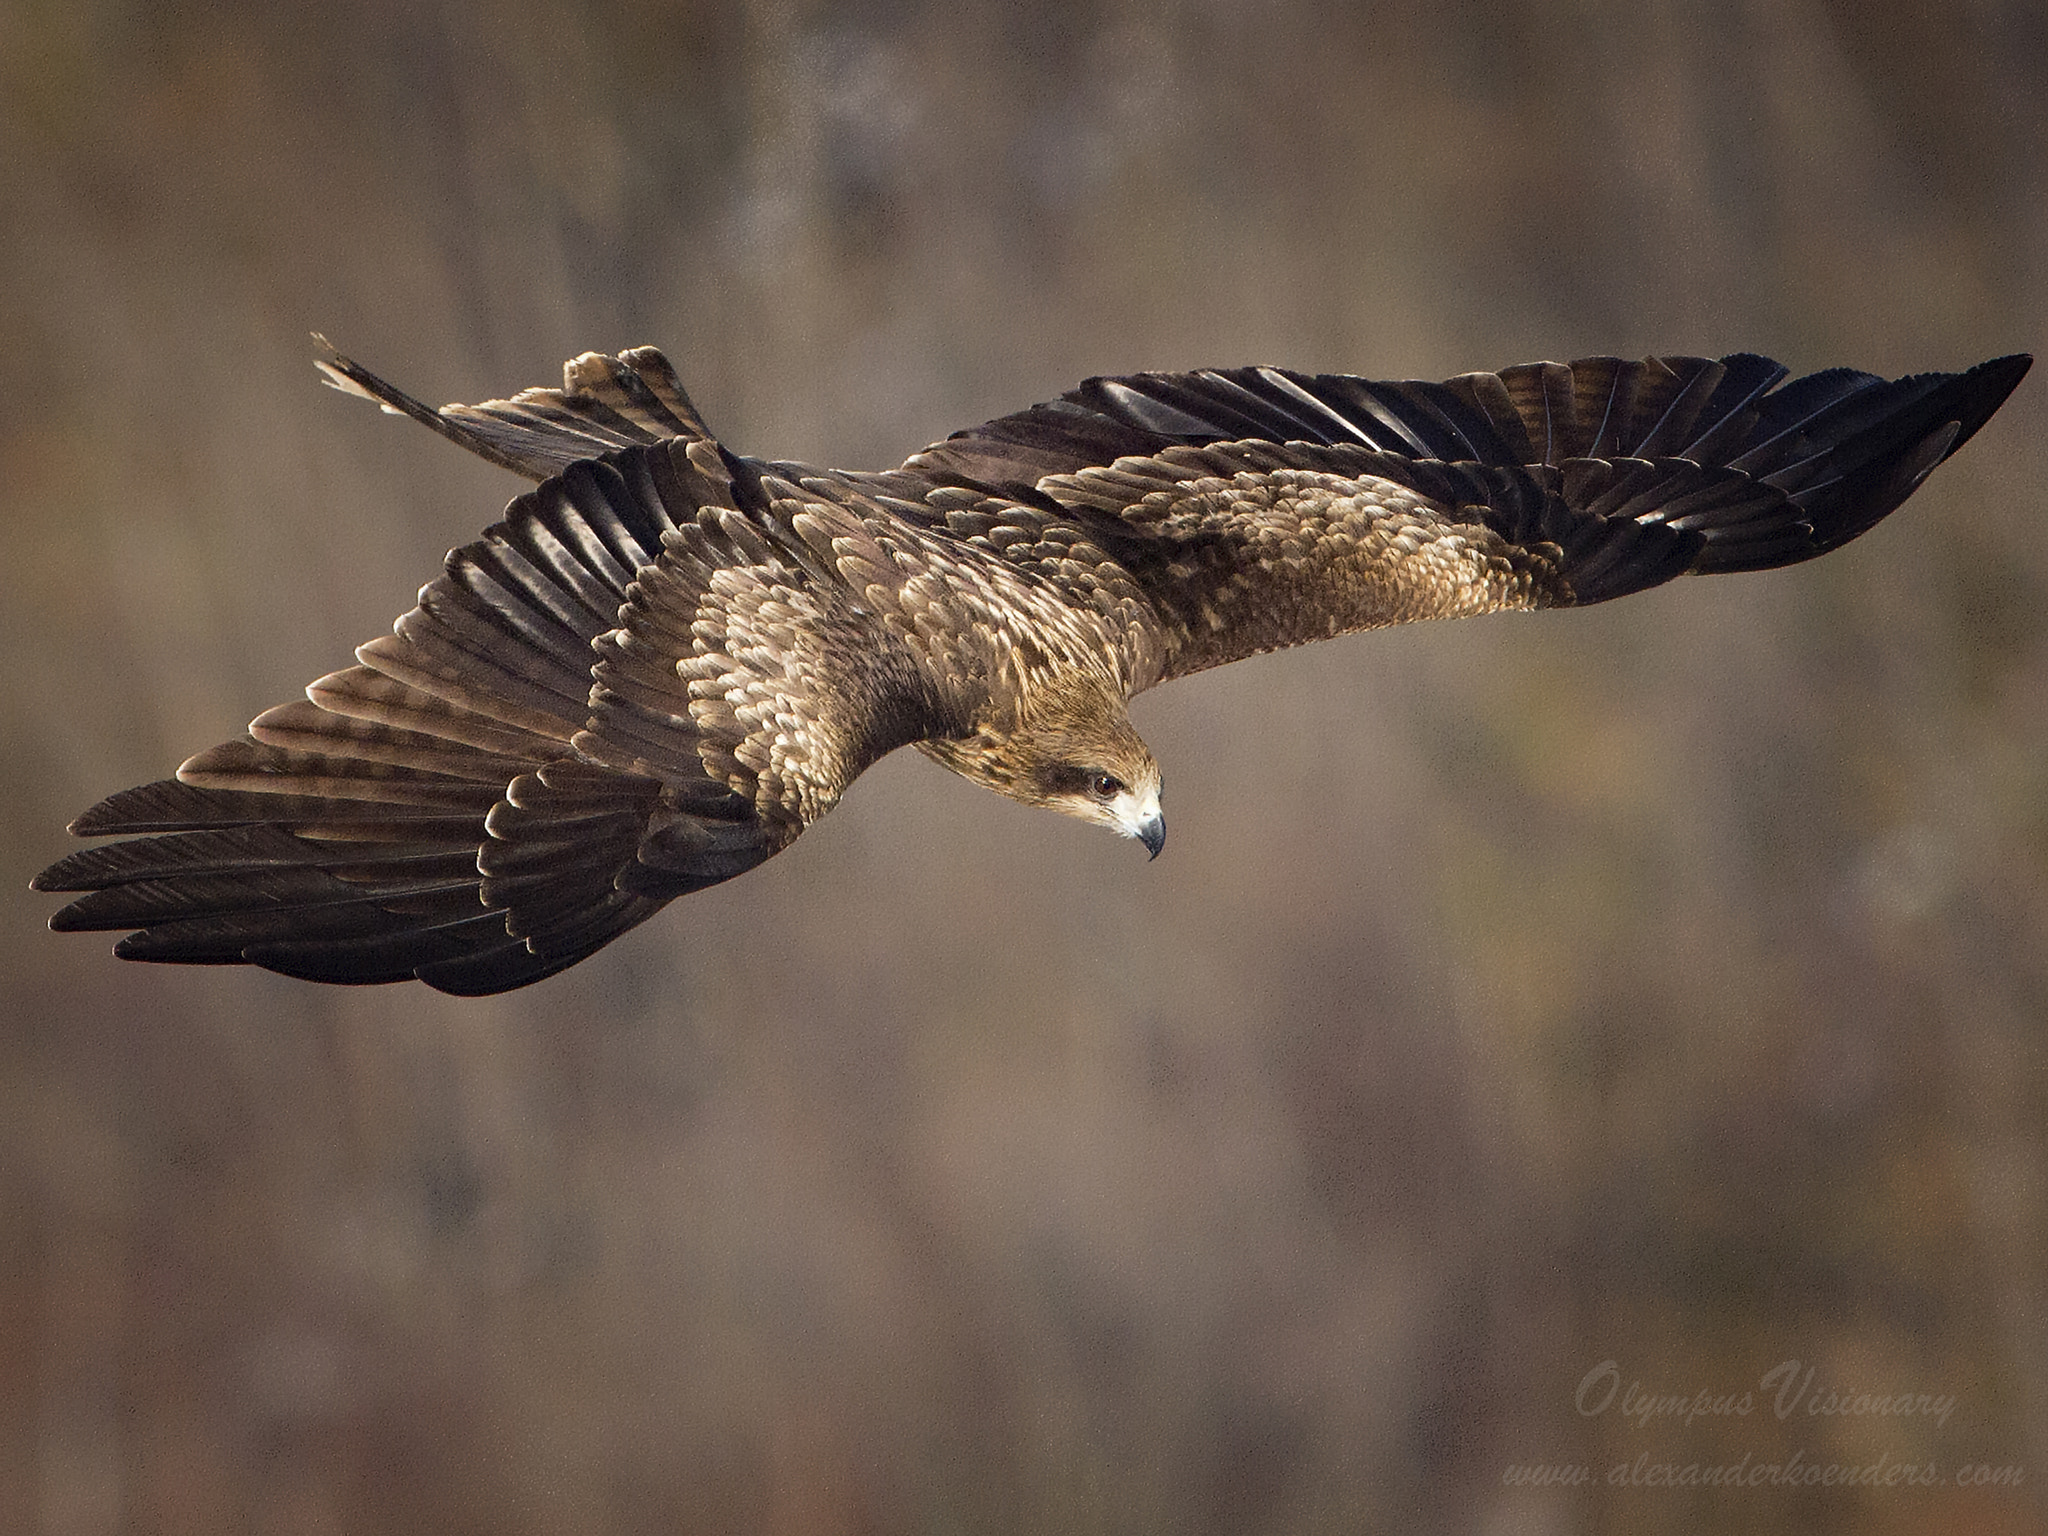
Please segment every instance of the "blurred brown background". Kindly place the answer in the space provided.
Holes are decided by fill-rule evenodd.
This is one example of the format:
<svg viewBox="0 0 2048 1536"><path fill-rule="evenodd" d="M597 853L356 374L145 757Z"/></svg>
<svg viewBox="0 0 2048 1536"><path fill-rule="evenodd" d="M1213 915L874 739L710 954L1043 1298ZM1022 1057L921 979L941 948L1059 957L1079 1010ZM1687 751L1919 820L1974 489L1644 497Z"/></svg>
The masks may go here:
<svg viewBox="0 0 2048 1536"><path fill-rule="evenodd" d="M2048 390L2038 378L1900 514L1851 549L1796 571L1680 585L1596 611L1397 631L1243 664L1142 699L1136 717L1165 766L1174 841L1163 859L982 793L902 753L785 858L674 909L565 977L492 1002L115 963L102 940L43 932L53 901L24 891L78 809L231 734L378 633L518 485L416 429L317 388L309 329L435 401L549 383L577 350L660 343L737 449L867 468L1097 372L1253 362L1426 378L1542 357L1740 349L1899 373L2048 345L2048 14L2037 0L1536 0L1490 6L880 0L863 5L0 0L0 630L6 643L0 1029L0 1529L95 1532L644 1532L2039 1531L2048 1466ZM1643 1465L1933 1465L1927 1487L1628 1488L1607 1475ZM1776 1414L1758 1379L1790 1359L1824 1392L1951 1394L1946 1416ZM1605 1360L1623 1389L1756 1395L1752 1414L1638 1425L1578 1385ZM1589 1467L1579 1488L1518 1483L1530 1464ZM2019 1469L2020 1486L1963 1486L1969 1464Z"/></svg>

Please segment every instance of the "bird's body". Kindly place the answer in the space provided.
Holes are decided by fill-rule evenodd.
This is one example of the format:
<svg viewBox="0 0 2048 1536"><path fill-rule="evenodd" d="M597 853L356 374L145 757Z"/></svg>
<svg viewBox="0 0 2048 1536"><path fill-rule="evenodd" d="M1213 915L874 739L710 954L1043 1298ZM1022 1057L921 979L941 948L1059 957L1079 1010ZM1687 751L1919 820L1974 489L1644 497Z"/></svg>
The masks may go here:
<svg viewBox="0 0 2048 1536"><path fill-rule="evenodd" d="M869 764L904 744L1000 794L1098 822L1160 848L1160 771L1126 717L1130 697L1160 682L1263 651L1407 620L1600 602L1686 574L1789 565L1848 541L1886 515L1995 411L2026 371L2025 357L1890 382L1842 369L1797 379L1754 355L1544 364L1423 385L1249 369L1091 381L1065 398L954 436L885 473L861 474L745 459L713 440L660 354L645 349L568 364L564 389L434 412L338 355L321 364L332 379L537 482L480 541L457 550L391 635L166 781L113 795L73 823L78 834L148 834L74 854L37 877L39 888L86 892L52 920L58 928L135 928L116 950L133 958L262 966L328 982L419 979L454 993L501 992L571 965L675 897L752 869L822 817Z"/></svg>

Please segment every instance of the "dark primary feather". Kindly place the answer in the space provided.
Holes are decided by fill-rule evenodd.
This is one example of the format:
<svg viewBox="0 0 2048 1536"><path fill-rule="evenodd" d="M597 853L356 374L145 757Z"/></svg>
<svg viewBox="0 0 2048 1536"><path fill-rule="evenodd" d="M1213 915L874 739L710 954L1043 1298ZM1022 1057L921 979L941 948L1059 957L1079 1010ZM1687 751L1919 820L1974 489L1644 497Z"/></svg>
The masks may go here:
<svg viewBox="0 0 2048 1536"><path fill-rule="evenodd" d="M1783 383L1788 370L1766 358L1738 353L1725 358L1593 359L1461 376L1444 382L1386 382L1258 367L1090 380L1063 398L955 435L906 461L906 470L997 487L1028 486L1074 508L1108 515L1098 532L1162 612L1163 680L1250 654L1358 627L1355 578L1335 570L1304 591L1299 561L1282 548L1267 566L1249 513L1210 504L1225 491L1259 512L1288 475L1404 488L1433 505L1439 536L1463 528L1478 560L1505 561L1527 590L1490 596L1451 585L1391 611L1383 622L1492 607L1584 605L1636 592L1683 574L1759 570L1801 561L1839 546L1876 524L1982 425L2024 377L2030 358L2003 357L1959 374L1923 374L1893 381L1839 369ZM1222 615L1215 596L1231 590L1237 613Z"/></svg>
<svg viewBox="0 0 2048 1536"><path fill-rule="evenodd" d="M743 872L788 845L875 758L909 741L948 741L951 765L1059 678L1091 678L1117 696L1251 653L1407 619L1603 601L1686 574L1761 569L1811 558L1868 530L1986 422L2027 371L2024 356L1890 381L1843 369L1803 377L1756 355L1544 363L1428 384L1248 368L1090 380L1066 396L958 434L885 473L860 476L738 458L713 441L665 359L645 348L567 363L563 385L473 406L428 407L328 348L319 365L330 380L537 482L481 539L456 551L392 633L169 780L111 795L72 824L78 835L127 837L59 860L34 885L82 894L52 920L57 929L134 929L116 948L127 958L256 965L327 982L417 979L458 994L505 991L568 966L678 896Z"/></svg>

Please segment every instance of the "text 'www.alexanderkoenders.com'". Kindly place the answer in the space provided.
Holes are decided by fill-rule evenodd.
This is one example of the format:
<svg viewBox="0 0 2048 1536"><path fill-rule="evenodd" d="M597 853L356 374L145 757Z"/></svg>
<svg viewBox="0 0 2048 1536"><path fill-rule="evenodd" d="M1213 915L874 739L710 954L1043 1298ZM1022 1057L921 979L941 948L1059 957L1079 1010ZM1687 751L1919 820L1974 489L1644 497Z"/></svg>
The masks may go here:
<svg viewBox="0 0 2048 1536"><path fill-rule="evenodd" d="M1762 1374L1753 1387L1724 1390L1708 1387L1673 1391L1624 1378L1617 1360L1600 1361L1580 1379L1573 1400L1578 1414L1589 1419L1613 1414L1638 1431L1661 1425L1693 1426L1703 1420L1742 1419L1767 1413L1779 1422L1852 1418L1921 1419L1945 1429L1957 1405L1954 1394L1849 1388L1816 1380L1817 1370L1795 1359L1783 1361ZM2017 1488L2025 1482L2024 1468L2009 1464L1965 1462L1945 1468L1934 1460L1906 1460L1886 1453L1867 1463L1814 1460L1802 1449L1760 1461L1750 1452L1731 1462L1655 1460L1649 1452L1604 1466L1565 1462L1519 1462L1504 1469L1503 1484L1514 1487L1712 1488L1749 1489L1829 1487L1895 1489L1942 1487Z"/></svg>
<svg viewBox="0 0 2048 1536"><path fill-rule="evenodd" d="M1583 1463L1516 1463L1505 1468L1502 1481L1506 1487L1589 1487L1598 1484L1609 1488L1666 1489L1712 1488L1735 1489L1841 1488L2018 1487L2024 1482L2024 1470L2017 1466L1964 1462L1945 1474L1937 1462L1903 1461L1883 1454L1871 1462L1856 1464L1809 1460L1801 1450L1777 1461L1756 1461L1750 1453L1727 1463L1657 1461L1646 1451L1630 1461L1599 1468Z"/></svg>

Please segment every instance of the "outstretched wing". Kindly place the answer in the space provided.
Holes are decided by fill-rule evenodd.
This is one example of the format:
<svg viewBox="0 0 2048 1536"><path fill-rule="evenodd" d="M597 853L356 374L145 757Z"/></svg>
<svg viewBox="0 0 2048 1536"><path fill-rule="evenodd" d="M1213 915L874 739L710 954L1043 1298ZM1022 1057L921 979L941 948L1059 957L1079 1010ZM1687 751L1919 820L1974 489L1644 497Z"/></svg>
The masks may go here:
<svg viewBox="0 0 2048 1536"><path fill-rule="evenodd" d="M1742 353L1722 359L1593 359L1464 376L1441 383L1386 382L1258 368L1092 380L1061 399L957 435L909 460L904 470L940 481L1018 488L1018 502L1050 500L1070 514L1089 554L1130 574L1157 612L1140 686L1267 650L1408 619L1601 602L1689 573L1752 570L1798 562L1849 541L1889 513L1992 414L2024 375L2030 359L2008 356L1959 374L1924 374L1893 381L1839 369L1783 383L1787 370L1768 359ZM1040 574L1077 586L1053 564ZM1077 582L1093 600L1094 573Z"/></svg>
<svg viewBox="0 0 2048 1536"><path fill-rule="evenodd" d="M56 929L136 929L116 947L127 958L200 963L246 962L325 982L384 982L416 977L444 991L480 995L527 984L579 960L677 896L744 872L787 845L867 762L878 735L863 712L880 688L860 689L860 645L822 660L819 653L851 623L842 594L824 590L806 546L761 510L758 483L708 439L692 435L575 464L512 503L503 522L457 552L392 634L360 648L358 665L313 683L305 700L265 712L245 738L197 755L173 779L111 796L72 824L79 835L149 834L74 854L41 874L38 889L86 892L52 919Z"/></svg>

